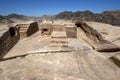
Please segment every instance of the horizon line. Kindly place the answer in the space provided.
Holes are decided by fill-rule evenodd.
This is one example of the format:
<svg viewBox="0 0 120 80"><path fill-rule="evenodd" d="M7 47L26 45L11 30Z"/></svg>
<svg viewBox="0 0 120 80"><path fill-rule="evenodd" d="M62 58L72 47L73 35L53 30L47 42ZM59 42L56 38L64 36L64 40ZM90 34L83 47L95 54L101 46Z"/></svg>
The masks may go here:
<svg viewBox="0 0 120 80"><path fill-rule="evenodd" d="M47 14L35 15L22 14L22 13L13 12L6 14L0 14L0 15L5 16L7 16L11 14L15 14L20 15L33 17L41 17L46 15L49 16L47 15L51 16L56 15L63 12L73 12L73 13L78 11L82 12L89 11L93 13L98 14L96 13L100 14L106 11L116 11L120 10L120 9L116 10L106 10L98 12L97 11L87 10L80 10L72 11L68 10L62 11L55 13L51 14Z"/></svg>

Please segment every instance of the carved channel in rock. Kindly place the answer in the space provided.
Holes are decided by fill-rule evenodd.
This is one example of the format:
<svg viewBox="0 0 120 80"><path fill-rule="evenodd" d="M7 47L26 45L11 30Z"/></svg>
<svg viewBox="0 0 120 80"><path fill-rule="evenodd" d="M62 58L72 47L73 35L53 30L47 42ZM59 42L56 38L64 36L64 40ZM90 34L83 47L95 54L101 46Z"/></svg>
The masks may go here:
<svg viewBox="0 0 120 80"><path fill-rule="evenodd" d="M101 34L96 30L94 29L86 23L84 22L77 21L75 24L77 27L81 29L81 32L82 30L86 37L87 38L84 38L85 41L90 44L91 47L93 47L93 49L97 50L95 51L104 52L111 52L120 51L120 47L107 40L105 40ZM81 37L84 37L82 35L81 33Z"/></svg>

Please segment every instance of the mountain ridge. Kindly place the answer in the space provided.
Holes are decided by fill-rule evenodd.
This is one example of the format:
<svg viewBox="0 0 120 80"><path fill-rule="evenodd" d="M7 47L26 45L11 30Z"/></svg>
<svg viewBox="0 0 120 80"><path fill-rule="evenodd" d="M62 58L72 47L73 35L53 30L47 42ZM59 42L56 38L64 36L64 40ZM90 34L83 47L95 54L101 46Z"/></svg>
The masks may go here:
<svg viewBox="0 0 120 80"><path fill-rule="evenodd" d="M4 23L8 21L8 22L12 22L12 19L28 20L36 20L34 21L38 20L38 21L42 19L42 20L46 19L47 20L55 20L59 19L70 20L76 20L85 21L89 21L100 22L110 24L116 26L120 26L120 10L117 10L105 11L101 13L94 13L91 11L87 10L85 11L75 11L77 12L67 11L61 12L55 15L44 15L40 17L27 16L15 13L10 14L6 16L4 16L1 18L0 19L1 20L0 23Z"/></svg>
<svg viewBox="0 0 120 80"><path fill-rule="evenodd" d="M106 11L105 11L101 13L94 13L90 11L86 10L88 11L79 11L73 12L69 11L65 11L58 14L57 14L55 18L58 19L73 20L88 21L92 21L105 23L117 26L120 26L120 22L119 24L120 20L120 10Z"/></svg>

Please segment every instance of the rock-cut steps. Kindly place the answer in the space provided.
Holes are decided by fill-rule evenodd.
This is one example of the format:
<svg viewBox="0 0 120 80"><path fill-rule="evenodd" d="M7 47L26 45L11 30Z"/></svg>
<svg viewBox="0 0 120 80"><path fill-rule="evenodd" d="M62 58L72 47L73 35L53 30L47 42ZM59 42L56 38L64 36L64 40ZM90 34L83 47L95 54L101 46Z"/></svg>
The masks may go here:
<svg viewBox="0 0 120 80"><path fill-rule="evenodd" d="M22 27L20 27L19 33L20 32L20 36L21 36L21 38L26 38L27 37L27 32L29 27L27 25L24 24L24 25L22 25ZM21 25L20 26L21 26Z"/></svg>
<svg viewBox="0 0 120 80"><path fill-rule="evenodd" d="M51 45L49 46L54 47L68 47L68 40L67 36L66 31L53 31L51 35Z"/></svg>

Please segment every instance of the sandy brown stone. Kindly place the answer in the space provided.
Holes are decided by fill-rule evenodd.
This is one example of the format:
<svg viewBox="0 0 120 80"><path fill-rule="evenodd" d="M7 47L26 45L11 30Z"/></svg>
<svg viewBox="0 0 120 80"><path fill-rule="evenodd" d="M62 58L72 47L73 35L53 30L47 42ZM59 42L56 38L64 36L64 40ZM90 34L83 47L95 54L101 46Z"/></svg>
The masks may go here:
<svg viewBox="0 0 120 80"><path fill-rule="evenodd" d="M66 37L67 35L68 47L50 47L51 41L51 37L49 36L43 36L41 35L41 31L39 31L32 35L23 39L20 39L18 43L9 51L7 55L6 54L1 62L0 60L0 79L3 80L119 80L120 78L120 68L116 63L116 61L118 61L118 65L119 63L119 52L99 52L93 49L94 46L104 49L109 46L109 48L111 44L108 40L110 40L116 37L112 36L114 34L119 35L119 31L114 32L113 34L109 34L111 32L105 30L108 30L110 29L106 28L104 29L108 35L104 34L105 35L101 34L101 30L102 29L97 27L99 26L101 27L102 23L89 22L90 25L93 25L92 28L96 28L95 30L103 36L103 39L107 40L107 41L99 41L101 39L96 39L95 35L91 35L91 32L89 32L91 36L90 37L86 36L85 32L81 29L77 27L77 36L76 38L68 37L68 35L63 33L57 36L62 37ZM56 21L53 23L58 25L58 24L63 26L65 23L66 25L74 23L72 23L68 21ZM55 39L55 41L64 41L67 39ZM119 28L115 29L112 25L111 30L119 30ZM115 58L113 62L111 59L111 57L115 57L118 59L117 60ZM103 44L104 45L106 46L102 48ZM92 41L92 37L94 38ZM6 40L9 41L9 39ZM107 24L106 27L108 26Z"/></svg>

